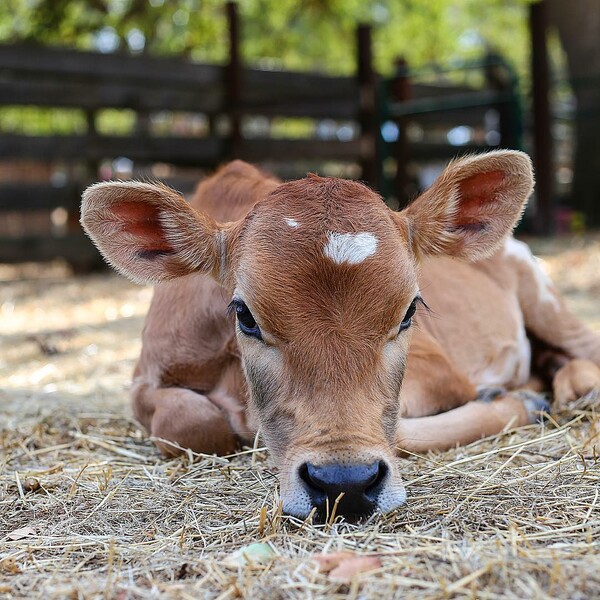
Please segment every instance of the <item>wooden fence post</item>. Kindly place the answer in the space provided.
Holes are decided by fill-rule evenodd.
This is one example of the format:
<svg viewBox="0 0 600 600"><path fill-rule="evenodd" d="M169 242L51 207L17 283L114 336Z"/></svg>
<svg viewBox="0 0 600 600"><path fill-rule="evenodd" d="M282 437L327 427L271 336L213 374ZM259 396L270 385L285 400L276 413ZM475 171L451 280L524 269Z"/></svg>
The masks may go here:
<svg viewBox="0 0 600 600"><path fill-rule="evenodd" d="M498 145L506 149L521 149L521 127L519 121L519 110L518 91L516 87L516 79L510 66L501 55L489 50L485 57L485 62L483 71L487 88L498 93L499 101L496 107L499 117L499 131L500 137Z"/></svg>
<svg viewBox="0 0 600 600"><path fill-rule="evenodd" d="M238 158L242 141L241 130L241 119L240 112L243 69L240 53L240 31L237 2L227 2L226 9L228 23L229 45L229 59L225 74L226 111L229 115L230 125L229 142L227 152L229 159Z"/></svg>
<svg viewBox="0 0 600 600"><path fill-rule="evenodd" d="M531 55L533 110L534 164L536 176L536 213L534 221L534 229L537 234L549 234L552 227L553 189L552 143L550 106L549 99L550 84L546 36L547 28L547 7L545 1L530 4L529 20L531 35Z"/></svg>
<svg viewBox="0 0 600 600"><path fill-rule="evenodd" d="M66 190L64 195L72 196L66 198L68 207L67 228L67 232L81 232L79 204L79 197L74 201L73 195L74 190L78 197L82 190L78 187L68 186L68 193ZM87 132L86 142L88 146L97 146L98 134L96 124L96 111L87 109L85 113ZM83 162L84 178L89 182L95 182L98 176L99 167L100 163L96 157L92 158L88 157ZM69 167L69 180L72 179L74 165L72 163Z"/></svg>
<svg viewBox="0 0 600 600"><path fill-rule="evenodd" d="M410 192L412 181L408 169L410 158L409 139L408 141L407 131L409 123L409 118L405 116L400 116L396 121L398 128L398 137L395 145L396 173L394 189L398 204L400 210L407 206L411 198ZM392 86L392 91L393 99L397 102L405 102L411 100L413 96L411 80L409 74L408 64L405 58L399 57L396 61L396 70L397 74Z"/></svg>
<svg viewBox="0 0 600 600"><path fill-rule="evenodd" d="M380 132L380 126L377 109L377 77L373 67L371 32L371 26L362 24L357 27L357 75L359 91L359 120L361 131L361 179L375 189L379 189L378 147Z"/></svg>

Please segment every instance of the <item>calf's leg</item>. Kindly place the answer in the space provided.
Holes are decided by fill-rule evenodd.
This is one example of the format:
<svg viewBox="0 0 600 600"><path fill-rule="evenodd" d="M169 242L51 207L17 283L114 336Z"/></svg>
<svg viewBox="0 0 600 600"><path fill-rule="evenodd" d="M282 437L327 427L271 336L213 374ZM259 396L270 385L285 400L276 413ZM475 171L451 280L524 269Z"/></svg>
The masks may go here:
<svg viewBox="0 0 600 600"><path fill-rule="evenodd" d="M399 452L405 451L420 453L430 450L444 450L460 445L464 445L485 437L499 433L507 428L521 426L533 423L540 419L542 411L549 412L549 406L543 397L531 392L518 391L506 393L493 401L477 400L436 415L414 418L400 418L397 429L397 443Z"/></svg>
<svg viewBox="0 0 600 600"><path fill-rule="evenodd" d="M421 417L435 415L463 405L477 398L478 394L476 389L465 375L457 370L443 351L436 340L423 330L415 331L411 344L407 362L407 367L400 394L401 414L405 417Z"/></svg>
<svg viewBox="0 0 600 600"><path fill-rule="evenodd" d="M556 288L544 272L526 245L515 240L510 240L507 250L507 258L513 265L518 278L518 296L526 327L533 335L550 348L550 353L562 358L556 362L552 375L552 387L557 405L564 405L580 396L600 387L600 335L592 331L569 311Z"/></svg>
<svg viewBox="0 0 600 600"><path fill-rule="evenodd" d="M562 351L569 359L588 359L600 367L600 335L592 331L568 310L558 291L531 253L526 244L511 239L507 259L513 265L518 278L518 300L523 313L526 328L544 343L557 351Z"/></svg>
<svg viewBox="0 0 600 600"><path fill-rule="evenodd" d="M153 438L161 438L154 443L165 456L177 456L183 452L178 446L200 453L225 455L234 452L237 447L237 440L223 412L205 396L191 390L182 388L156 388L146 384L136 385L133 392L133 408L135 416L144 426ZM169 440L177 445L168 444Z"/></svg>
<svg viewBox="0 0 600 600"><path fill-rule="evenodd" d="M527 425L539 419L541 411L549 411L549 406L543 397L529 391L518 391L508 392L502 388L489 388L477 389L464 374L458 371L436 341L422 330L415 333L409 353L407 369L400 396L402 417L397 426L397 441L399 451L422 452L429 450L443 450L459 445L463 445L500 432L508 427Z"/></svg>

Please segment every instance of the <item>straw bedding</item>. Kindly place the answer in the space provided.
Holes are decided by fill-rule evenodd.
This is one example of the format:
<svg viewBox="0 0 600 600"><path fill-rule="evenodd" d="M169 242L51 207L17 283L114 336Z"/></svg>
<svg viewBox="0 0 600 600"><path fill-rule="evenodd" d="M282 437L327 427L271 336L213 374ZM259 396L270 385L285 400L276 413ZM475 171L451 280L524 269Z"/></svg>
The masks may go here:
<svg viewBox="0 0 600 600"><path fill-rule="evenodd" d="M542 426L522 427L453 451L410 457L402 462L409 498L406 506L392 515L377 516L358 526L336 522L317 526L280 515L275 473L263 448L247 449L233 457L219 458L189 454L178 459L163 461L130 415L126 388L139 347L139 335L151 292L111 275L72 277L60 266L0 267L0 405L0 598L374 598L600 598L600 431L598 394L583 398ZM586 242L540 245L550 271L575 311L600 331L600 241L589 238ZM343 551L370 556L369 570L361 572L355 560L344 575L324 572L313 556Z"/></svg>

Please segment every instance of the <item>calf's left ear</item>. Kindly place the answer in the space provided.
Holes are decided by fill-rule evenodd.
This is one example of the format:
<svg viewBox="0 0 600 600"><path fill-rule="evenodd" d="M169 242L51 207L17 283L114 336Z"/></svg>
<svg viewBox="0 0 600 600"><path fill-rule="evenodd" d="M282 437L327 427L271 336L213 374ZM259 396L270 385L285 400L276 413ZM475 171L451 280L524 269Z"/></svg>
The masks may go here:
<svg viewBox="0 0 600 600"><path fill-rule="evenodd" d="M530 159L526 154L516 151L496 151L455 160L447 167L430 188L404 210L394 214L395 220L407 236L417 257L424 255L447 255L470 260L477 260L491 254L512 230L520 218L528 198L533 188L533 173Z"/></svg>
<svg viewBox="0 0 600 600"><path fill-rule="evenodd" d="M84 192L81 209L81 222L83 227L108 262L125 276L139 283L151 283L175 278L194 272L209 274L218 279L225 245L223 228L208 217L192 209L182 196L165 185L128 181L124 182L106 182L93 185Z"/></svg>

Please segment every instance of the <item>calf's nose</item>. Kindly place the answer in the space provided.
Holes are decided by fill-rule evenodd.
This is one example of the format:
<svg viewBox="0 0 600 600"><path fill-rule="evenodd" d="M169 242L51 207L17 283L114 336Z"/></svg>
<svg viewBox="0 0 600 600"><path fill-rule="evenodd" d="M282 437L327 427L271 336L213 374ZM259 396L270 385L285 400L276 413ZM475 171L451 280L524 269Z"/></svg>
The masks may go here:
<svg viewBox="0 0 600 600"><path fill-rule="evenodd" d="M336 501L343 493L336 510L336 515L342 515L349 519L356 519L369 514L376 508L378 496L383 486L389 468L384 461L376 461L370 464L339 464L335 463L320 465L306 463L300 467L300 477L311 498L312 503L317 509L318 518L327 519L327 511L331 512Z"/></svg>

